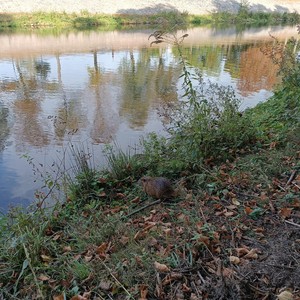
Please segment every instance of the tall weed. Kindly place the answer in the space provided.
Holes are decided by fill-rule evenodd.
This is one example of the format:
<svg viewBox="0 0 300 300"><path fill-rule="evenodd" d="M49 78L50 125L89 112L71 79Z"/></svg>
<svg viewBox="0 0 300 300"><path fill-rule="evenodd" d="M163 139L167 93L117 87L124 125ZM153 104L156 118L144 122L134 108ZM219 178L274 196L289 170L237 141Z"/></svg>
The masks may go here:
<svg viewBox="0 0 300 300"><path fill-rule="evenodd" d="M240 101L236 96L232 87L226 87L203 79L201 72L190 66L184 57L182 51L182 42L188 35L186 34L178 39L175 34L158 31L151 35L156 40L151 43L161 43L163 42L171 44L178 50L182 67L182 87L184 92L181 100L176 107L169 107L165 112L168 116L170 120L170 125L166 128L169 135L168 139L164 143L165 153L168 153L169 157L167 164L169 169L173 167L168 164L175 161L179 162L175 166L176 171L181 168L197 168L205 159L224 160L234 156L236 152L256 139L256 131L249 118L239 111ZM150 147L147 145L146 150L149 152Z"/></svg>

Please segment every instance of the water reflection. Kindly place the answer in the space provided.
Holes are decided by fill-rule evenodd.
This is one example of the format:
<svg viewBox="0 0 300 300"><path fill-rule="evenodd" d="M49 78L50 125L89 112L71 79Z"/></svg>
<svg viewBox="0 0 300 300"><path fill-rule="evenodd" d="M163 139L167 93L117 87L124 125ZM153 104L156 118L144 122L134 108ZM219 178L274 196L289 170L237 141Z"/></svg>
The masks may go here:
<svg viewBox="0 0 300 300"><path fill-rule="evenodd" d="M43 167L42 172L47 172L47 166L51 166L55 161L63 159L64 151L69 143L75 144L85 142L92 145L96 163L103 164L102 145L116 139L121 146L134 145L143 133L163 130L163 124L155 112L160 105L174 101L178 101L180 84L179 78L181 70L177 50L165 45L158 48L149 48L147 38L150 31L138 32L82 33L45 37L31 34L29 39L27 34L0 35L0 40L4 46L0 51L0 210L6 210L9 204L21 203L26 204L33 199L33 190L42 184L25 159L20 157L25 153ZM276 69L260 50L263 45L271 42L266 32L261 39L262 31L245 33L245 37L233 35L232 31L226 34L204 28L199 31L193 29L185 43L184 53L191 65L201 68L206 78L224 84L231 84L240 96L244 97L244 106L254 105L270 96L272 88L276 82ZM282 28L283 33L292 28Z"/></svg>
<svg viewBox="0 0 300 300"><path fill-rule="evenodd" d="M205 71L207 76L212 77L218 77L222 80L220 76L224 71L229 73L230 78L229 85L233 81L236 82L236 90L241 96L246 97L263 89L267 90L271 90L278 80L277 75L277 69L275 65L271 63L269 58L261 52L261 48L265 46L267 42L251 44L223 45L220 47L211 46L197 47L193 47L184 52L191 64Z"/></svg>

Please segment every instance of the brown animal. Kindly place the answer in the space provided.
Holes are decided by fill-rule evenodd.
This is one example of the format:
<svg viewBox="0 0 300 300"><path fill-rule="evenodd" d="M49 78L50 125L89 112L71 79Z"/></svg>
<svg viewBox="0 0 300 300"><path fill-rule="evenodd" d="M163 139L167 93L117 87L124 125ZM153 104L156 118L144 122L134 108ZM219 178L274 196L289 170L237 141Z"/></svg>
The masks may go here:
<svg viewBox="0 0 300 300"><path fill-rule="evenodd" d="M143 187L143 191L149 195L150 196L157 199L167 199L173 197L175 194L174 190L170 181L170 180L167 179L163 177L154 177L146 176L141 178L142 185Z"/></svg>

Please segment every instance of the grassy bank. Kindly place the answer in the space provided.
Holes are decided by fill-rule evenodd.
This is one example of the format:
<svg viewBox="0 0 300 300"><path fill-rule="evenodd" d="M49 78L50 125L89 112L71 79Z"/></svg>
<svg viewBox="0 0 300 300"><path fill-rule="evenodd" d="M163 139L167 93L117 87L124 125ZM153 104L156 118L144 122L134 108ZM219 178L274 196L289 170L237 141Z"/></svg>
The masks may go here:
<svg viewBox="0 0 300 300"><path fill-rule="evenodd" d="M172 24L184 24L187 22L188 18L186 14L180 14L175 12L165 13L161 13L154 15L115 15L93 14L86 12L81 12L80 14L72 13L74 14L60 13L50 13L38 12L40 13L24 14L0 14L0 28L22 28L26 27L31 28L52 27L61 28L71 28L80 29L93 28L101 26L117 27L124 25L141 25L148 24L148 25L160 23L163 19ZM203 22L207 18L203 17Z"/></svg>
<svg viewBox="0 0 300 300"><path fill-rule="evenodd" d="M242 6L240 10L237 14L226 12L216 12L206 16L202 16L188 15L187 13L171 12L160 13L153 15L115 15L93 14L84 11L79 14L75 13L71 14L54 12L50 13L41 12L29 14L0 14L0 29L11 28L19 29L30 28L40 28L49 27L82 29L99 27L100 26L106 26L115 28L119 26L128 25L156 25L166 21L171 25L178 24L182 26L186 26L190 24L195 25L214 24L212 25L240 24L256 25L295 24L299 22L299 15L296 13L268 13L260 12L256 13L252 12L246 7Z"/></svg>
<svg viewBox="0 0 300 300"><path fill-rule="evenodd" d="M109 166L107 170L98 170L89 164L89 156L79 151L76 155L76 180L70 182L65 202L56 204L52 210L36 206L33 212L25 213L15 210L0 219L0 298L7 299L197 299L299 299L300 245L299 219L300 207L300 166L299 137L300 103L299 64L295 60L294 54L295 40L290 40L286 45L274 42L274 48L265 49L266 55L270 55L279 68L283 81L273 97L266 102L244 112L239 111L239 101L230 88L204 82L200 73L189 66L181 53L180 38L156 32L153 36L155 42L172 42L177 46L181 59L184 83L185 97L181 103L166 110L165 114L170 120L168 139L153 134L143 141L144 154L126 153L108 147L106 154ZM144 175L165 176L171 179L176 189L176 197L160 203L154 201L142 191L139 180ZM198 79L200 90L193 86L194 78Z"/></svg>

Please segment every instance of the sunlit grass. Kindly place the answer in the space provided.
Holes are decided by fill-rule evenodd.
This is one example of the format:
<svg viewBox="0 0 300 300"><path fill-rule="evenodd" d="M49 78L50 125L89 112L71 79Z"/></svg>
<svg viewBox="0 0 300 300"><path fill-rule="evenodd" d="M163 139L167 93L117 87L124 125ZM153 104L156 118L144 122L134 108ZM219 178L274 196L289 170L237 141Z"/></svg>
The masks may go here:
<svg viewBox="0 0 300 300"><path fill-rule="evenodd" d="M178 23L182 24L187 22L187 14L183 14L176 12L161 13L153 15L117 15L93 14L83 10L81 13L74 13L70 14L57 12L37 12L30 14L25 13L11 14L0 14L0 28L20 28L27 27L36 28L45 27L76 28L80 29L91 28L101 26L115 26L133 24L156 24L161 22L162 17L170 23Z"/></svg>

